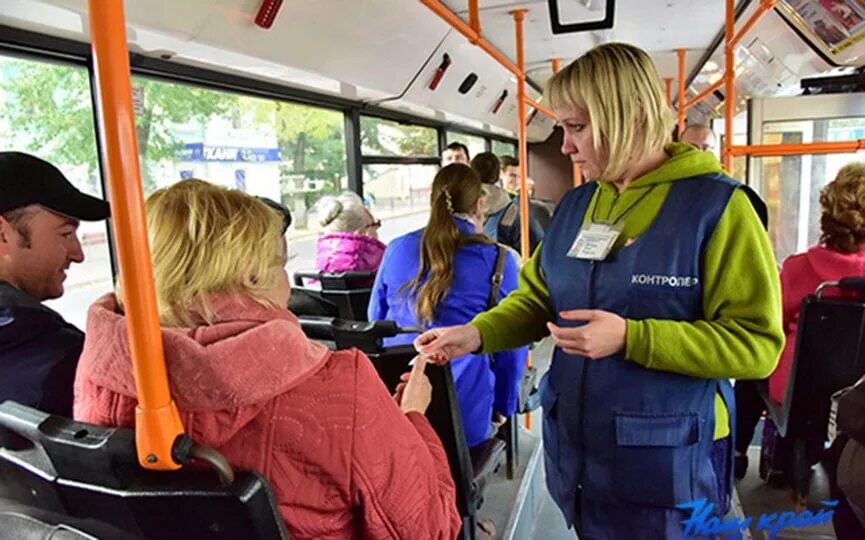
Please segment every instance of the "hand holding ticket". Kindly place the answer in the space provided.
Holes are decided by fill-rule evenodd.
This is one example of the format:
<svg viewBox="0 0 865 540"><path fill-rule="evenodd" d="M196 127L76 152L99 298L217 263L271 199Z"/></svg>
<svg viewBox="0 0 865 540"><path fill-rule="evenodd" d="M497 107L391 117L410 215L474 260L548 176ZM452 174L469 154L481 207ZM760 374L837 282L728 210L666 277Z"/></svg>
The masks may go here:
<svg viewBox="0 0 865 540"><path fill-rule="evenodd" d="M431 400L432 389L429 380L424 372L427 362L427 357L423 355L419 355L414 358L411 372L401 375L401 381L397 387L395 397L400 405L402 411L407 413L412 411L424 414Z"/></svg>

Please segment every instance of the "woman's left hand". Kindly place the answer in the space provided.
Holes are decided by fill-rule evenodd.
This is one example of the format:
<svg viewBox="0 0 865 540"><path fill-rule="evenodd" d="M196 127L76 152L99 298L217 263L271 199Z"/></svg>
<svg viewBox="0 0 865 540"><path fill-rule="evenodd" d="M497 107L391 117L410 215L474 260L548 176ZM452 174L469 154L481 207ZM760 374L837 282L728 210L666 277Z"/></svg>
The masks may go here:
<svg viewBox="0 0 865 540"><path fill-rule="evenodd" d="M588 324L578 327L562 327L549 322L547 325L555 344L568 354L583 356L593 359L605 357L622 351L626 344L626 323L625 319L613 313L601 310L573 310L560 312L561 319L572 321L584 321Z"/></svg>

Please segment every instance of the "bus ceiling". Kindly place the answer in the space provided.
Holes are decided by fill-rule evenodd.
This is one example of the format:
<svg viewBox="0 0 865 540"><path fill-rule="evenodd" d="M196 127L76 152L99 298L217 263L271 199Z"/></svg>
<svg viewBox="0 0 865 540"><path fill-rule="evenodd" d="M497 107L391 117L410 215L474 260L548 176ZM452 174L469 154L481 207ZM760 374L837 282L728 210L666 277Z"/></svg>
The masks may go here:
<svg viewBox="0 0 865 540"><path fill-rule="evenodd" d="M517 81L513 73L439 18L431 16L423 1L366 0L362 10L347 10L342 3L285 2L269 21L269 30L253 23L263 2L238 3L232 0L153 0L127 3L127 30L130 50L137 54L259 80L361 103L372 103L408 114L513 138L517 132ZM685 101L689 104L688 121L701 122L722 112L717 90L724 71L724 3L719 1L563 0L441 0L440 4L513 63L515 57L512 9L525 7L525 69L528 99L541 100L540 89L553 72L551 59L560 59L563 65L602 42L626 41L646 49L652 56L662 77L671 81L671 104L678 105L679 69L676 49L685 49ZM815 3L782 0L744 34L735 51L737 66L736 94L742 98L795 95L801 92L800 79L823 75L839 75L861 63L865 47L857 11L845 18L823 11ZM17 0L0 6L0 24L85 43L89 42L86 3L80 0ZM552 131L553 121L537 113L529 124L528 140L543 141ZM747 21L766 0L738 0L735 5L738 22ZM430 86L446 54L451 62L432 91ZM461 94L460 87L470 73L477 77L470 90ZM683 10L687 10L688 25L679 25ZM737 111L745 105L737 99Z"/></svg>

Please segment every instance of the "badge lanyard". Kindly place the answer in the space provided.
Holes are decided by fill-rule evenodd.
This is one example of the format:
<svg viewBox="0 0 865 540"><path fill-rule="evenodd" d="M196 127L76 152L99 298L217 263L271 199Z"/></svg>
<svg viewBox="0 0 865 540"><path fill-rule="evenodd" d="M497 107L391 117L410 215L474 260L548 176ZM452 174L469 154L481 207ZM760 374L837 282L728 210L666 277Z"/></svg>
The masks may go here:
<svg viewBox="0 0 865 540"><path fill-rule="evenodd" d="M580 230L572 246L566 256L573 258L599 261L606 259L622 231L621 221L656 188L655 184L628 207L616 218L610 223L611 208L606 220L602 222L596 221L596 214L600 196L594 201L589 224Z"/></svg>

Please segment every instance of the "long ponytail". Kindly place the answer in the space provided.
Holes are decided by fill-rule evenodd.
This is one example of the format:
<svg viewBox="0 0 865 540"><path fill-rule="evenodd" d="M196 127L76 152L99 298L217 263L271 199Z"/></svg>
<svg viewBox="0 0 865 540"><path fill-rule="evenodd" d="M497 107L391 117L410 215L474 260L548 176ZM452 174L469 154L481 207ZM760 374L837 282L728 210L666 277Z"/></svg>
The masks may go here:
<svg viewBox="0 0 865 540"><path fill-rule="evenodd" d="M453 164L440 169L433 182L431 197L431 214L421 240L420 261L418 274L405 286L411 295L416 298L416 315L423 324L428 324L433 320L436 310L450 289L454 274L454 259L457 252L463 245L474 243L493 244L490 239L480 234L463 235L454 222L454 214L465 214L470 212L482 195L482 185L476 172L466 165Z"/></svg>

